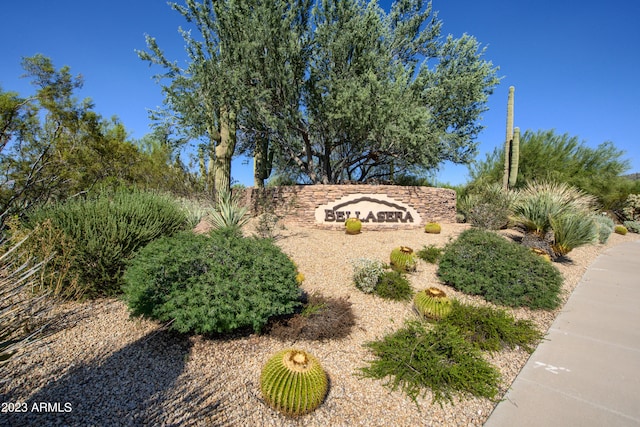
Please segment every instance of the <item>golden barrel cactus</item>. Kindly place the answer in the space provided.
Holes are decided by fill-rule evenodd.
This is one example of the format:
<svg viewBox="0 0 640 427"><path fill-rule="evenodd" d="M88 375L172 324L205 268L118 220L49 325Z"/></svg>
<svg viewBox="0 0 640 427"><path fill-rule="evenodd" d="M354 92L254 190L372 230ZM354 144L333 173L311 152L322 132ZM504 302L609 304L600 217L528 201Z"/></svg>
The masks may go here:
<svg viewBox="0 0 640 427"><path fill-rule="evenodd" d="M346 233L351 235L358 234L361 232L362 224L360 220L361 219L351 217L346 219L345 224Z"/></svg>
<svg viewBox="0 0 640 427"><path fill-rule="evenodd" d="M452 307L452 303L444 291L434 287L430 287L417 293L414 298L414 306L420 315L436 320L446 317L451 311Z"/></svg>
<svg viewBox="0 0 640 427"><path fill-rule="evenodd" d="M390 255L390 264L394 267L399 270L408 272L416 270L416 258L412 248L405 246L400 246L400 247L393 249Z"/></svg>
<svg viewBox="0 0 640 427"><path fill-rule="evenodd" d="M328 390L328 377L317 359L306 351L297 349L287 349L278 352L271 357L264 366L261 374L260 383L262 394L267 403L277 410L289 416L299 416L312 412L323 402Z"/></svg>
<svg viewBox="0 0 640 427"><path fill-rule="evenodd" d="M441 230L441 225L435 222L429 222L425 224L425 232L431 234L440 234Z"/></svg>

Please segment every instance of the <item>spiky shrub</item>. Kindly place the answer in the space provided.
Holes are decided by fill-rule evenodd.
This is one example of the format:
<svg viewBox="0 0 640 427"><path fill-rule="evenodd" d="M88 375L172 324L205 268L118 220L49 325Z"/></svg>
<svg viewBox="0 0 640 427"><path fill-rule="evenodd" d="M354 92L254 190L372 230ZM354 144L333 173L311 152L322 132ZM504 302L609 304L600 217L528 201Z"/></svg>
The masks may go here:
<svg viewBox="0 0 640 427"><path fill-rule="evenodd" d="M51 264L45 267L45 277L49 277L50 268L61 269L51 273L60 280L50 280L75 296L94 297L121 293L122 275L128 262L137 250L159 237L173 234L185 228L187 221L185 214L171 198L155 193L129 189L120 189L101 193L84 199L73 199L63 203L49 205L31 214L24 225L27 230L41 229L44 234L37 234L40 242L49 241L50 247L34 246L31 255L37 260L43 260L47 252L57 252Z"/></svg>
<svg viewBox="0 0 640 427"><path fill-rule="evenodd" d="M627 230L637 234L640 234L640 221L624 221L623 225Z"/></svg>
<svg viewBox="0 0 640 427"><path fill-rule="evenodd" d="M400 247L393 249L390 255L390 262L391 266L401 271L411 272L416 270L416 258L413 252L412 248L405 246L400 246Z"/></svg>
<svg viewBox="0 0 640 427"><path fill-rule="evenodd" d="M380 277L375 289L375 294L381 298L399 301L410 301L413 291L411 285L404 275L398 271L393 270L389 271L385 271Z"/></svg>
<svg viewBox="0 0 640 427"><path fill-rule="evenodd" d="M265 401L275 409L289 416L299 416L312 412L323 402L328 390L328 378L319 361L312 355L304 350L294 349L287 349L278 352L269 359L263 368L260 379L260 386Z"/></svg>
<svg viewBox="0 0 640 427"><path fill-rule="evenodd" d="M464 397L468 395L479 397L494 398L497 393L500 376L499 371L482 358L480 351L463 338L456 327L440 322L428 329L423 321L409 321L398 331L386 336L382 340L365 343L365 347L373 351L374 359L368 362L369 366L360 368L362 376L387 381L383 384L394 390L401 389L417 404L417 397L431 391L433 402L453 401L455 396Z"/></svg>
<svg viewBox="0 0 640 427"><path fill-rule="evenodd" d="M543 334L537 330L532 322L528 320L515 320L513 316L501 309L497 309L489 306L477 306L465 304L453 299L451 310L448 316L442 321L458 329L465 339L481 350L486 351L499 351L505 348L512 348L520 347L529 352L533 351L537 343L543 338Z"/></svg>
<svg viewBox="0 0 640 427"><path fill-rule="evenodd" d="M495 184L485 185L473 189L471 193L464 198L460 206L464 210L466 221L472 225L480 228L494 230L501 229L508 225L510 212L515 199L515 193L510 191L504 191L500 185L496 183Z"/></svg>
<svg viewBox="0 0 640 427"><path fill-rule="evenodd" d="M510 306L523 306L535 309L554 309L560 303L559 296L563 278L557 268L523 246L513 242L493 232L476 229L469 229L460 234L458 238L447 246L439 264L438 275L446 283L458 290L473 295L482 295L486 300L499 304Z"/></svg>
<svg viewBox="0 0 640 427"><path fill-rule="evenodd" d="M133 316L142 316L162 322L170 322L170 327L178 332L199 334L226 333L250 328L258 333L272 317L291 314L301 305L300 299L301 291L296 282L296 269L292 261L270 240L242 237L238 230L222 229L214 231L209 235L196 235L188 231L159 239L141 249L131 262L124 275L124 297Z"/></svg>
<svg viewBox="0 0 640 427"><path fill-rule="evenodd" d="M625 226L621 225L616 225L614 229L614 230L616 234L625 235L627 234L628 230Z"/></svg>
<svg viewBox="0 0 640 427"><path fill-rule="evenodd" d="M597 226L594 221L592 215L580 212L567 213L551 218L550 223L554 233L554 242L552 245L552 249L557 256L564 256L577 247L595 242L597 238Z"/></svg>
<svg viewBox="0 0 640 427"><path fill-rule="evenodd" d="M595 198L579 190L564 183L544 182L538 183L530 181L524 189L519 192L517 197L513 204L514 220L525 228L528 232L535 233L543 238L552 228L551 219L568 213L588 212L595 206Z"/></svg>
<svg viewBox="0 0 640 427"><path fill-rule="evenodd" d="M430 287L417 293L413 300L414 307L419 314L430 319L438 320L447 316L450 312L453 304L444 291L434 287Z"/></svg>
<svg viewBox="0 0 640 427"><path fill-rule="evenodd" d="M351 218L353 217L349 218L345 221L345 225L346 233L352 235L359 234L361 231L362 225L361 221L357 218Z"/></svg>
<svg viewBox="0 0 640 427"><path fill-rule="evenodd" d="M435 222L429 222L425 224L425 232L431 234L437 234L441 233L441 225Z"/></svg>
<svg viewBox="0 0 640 427"><path fill-rule="evenodd" d="M231 228L240 229L249 221L248 208L239 205L239 201L237 197L233 195L231 191L223 191L218 191L215 210L210 211L209 215L215 228Z"/></svg>
<svg viewBox="0 0 640 427"><path fill-rule="evenodd" d="M420 250L416 252L416 256L426 262L433 264L437 263L440 258L442 254L443 250L433 245L429 245L424 247Z"/></svg>
<svg viewBox="0 0 640 427"><path fill-rule="evenodd" d="M364 258L360 258L352 261L353 271L353 283L357 288L366 293L372 293L374 292L380 277L384 271L384 267L381 262Z"/></svg>
<svg viewBox="0 0 640 427"><path fill-rule="evenodd" d="M597 226L598 238L599 243L603 244L607 242L610 236L613 232L615 225L614 221L606 215L594 215L593 218Z"/></svg>

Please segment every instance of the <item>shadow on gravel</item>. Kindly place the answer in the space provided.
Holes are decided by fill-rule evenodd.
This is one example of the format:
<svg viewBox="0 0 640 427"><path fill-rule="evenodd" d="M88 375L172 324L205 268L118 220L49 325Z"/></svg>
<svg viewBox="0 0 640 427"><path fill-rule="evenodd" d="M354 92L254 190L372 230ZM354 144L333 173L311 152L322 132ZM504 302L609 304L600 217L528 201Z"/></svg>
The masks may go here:
<svg viewBox="0 0 640 427"><path fill-rule="evenodd" d="M58 379L52 379L27 400L24 413L1 413L0 426L101 425L107 426L172 425L224 425L221 412L225 402L218 396L215 390L206 392L189 388L189 379L179 378L184 370L192 345L188 337L167 331L160 331L148 335L103 358L95 359L89 363L73 366ZM2 397L2 402L12 402L11 393Z"/></svg>

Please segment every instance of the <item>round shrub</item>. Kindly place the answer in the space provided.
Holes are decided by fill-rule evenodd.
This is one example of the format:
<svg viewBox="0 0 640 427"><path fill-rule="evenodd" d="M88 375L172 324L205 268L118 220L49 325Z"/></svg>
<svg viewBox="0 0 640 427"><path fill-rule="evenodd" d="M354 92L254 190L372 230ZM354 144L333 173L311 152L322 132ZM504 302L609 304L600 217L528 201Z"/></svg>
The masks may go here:
<svg viewBox="0 0 640 427"><path fill-rule="evenodd" d="M366 293L372 293L374 292L380 277L384 271L383 265L380 261L363 258L352 260L353 272L353 282L357 288Z"/></svg>
<svg viewBox="0 0 640 427"><path fill-rule="evenodd" d="M296 281L296 268L292 261L276 246L267 239L245 238L233 230L221 229L206 235L197 235L187 232L156 240L142 249L132 261L124 275L125 300L134 316L143 316L163 322L171 322L171 329L198 334L225 333L249 327L258 333L272 316L292 314L300 304L301 292Z"/></svg>
<svg viewBox="0 0 640 427"><path fill-rule="evenodd" d="M438 274L443 281L456 289L471 295L481 295L487 300L495 303L513 307L524 306L534 309L555 309L559 304L559 294L563 279L555 267L523 246L508 240L492 232L476 229L469 229L460 234L457 240L447 245L439 264Z"/></svg>
<svg viewBox="0 0 640 427"><path fill-rule="evenodd" d="M394 270L389 271L385 271L380 277L375 289L375 294L382 298L400 301L406 301L410 300L413 294L413 290L409 282L402 273Z"/></svg>

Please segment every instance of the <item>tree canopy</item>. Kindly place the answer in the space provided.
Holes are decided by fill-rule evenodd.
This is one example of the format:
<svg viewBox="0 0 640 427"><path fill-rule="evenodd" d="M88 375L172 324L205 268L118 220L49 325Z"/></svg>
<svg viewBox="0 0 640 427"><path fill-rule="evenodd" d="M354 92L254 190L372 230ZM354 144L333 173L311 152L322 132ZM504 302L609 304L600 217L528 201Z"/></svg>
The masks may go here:
<svg viewBox="0 0 640 427"><path fill-rule="evenodd" d="M210 183L214 187L228 187L231 156L241 153L254 155L256 184L261 185L273 169L306 182L329 183L376 178L387 179L398 173L435 168L444 160L467 164L476 152L475 139L482 128L479 121L488 97L497 83L496 68L483 58L484 53L476 39L469 35L441 38L441 24L429 3L421 0L397 0L387 14L374 0L368 3L361 0L319 0L313 7L310 0L282 1L242 0L187 0L185 5L171 4L185 18L191 31L181 30L190 59L185 69L167 59L153 37L147 37L148 51L139 52L141 58L163 67L166 71L158 75L165 94L165 113L193 138L204 138L202 156L209 155L207 173L216 178Z"/></svg>

